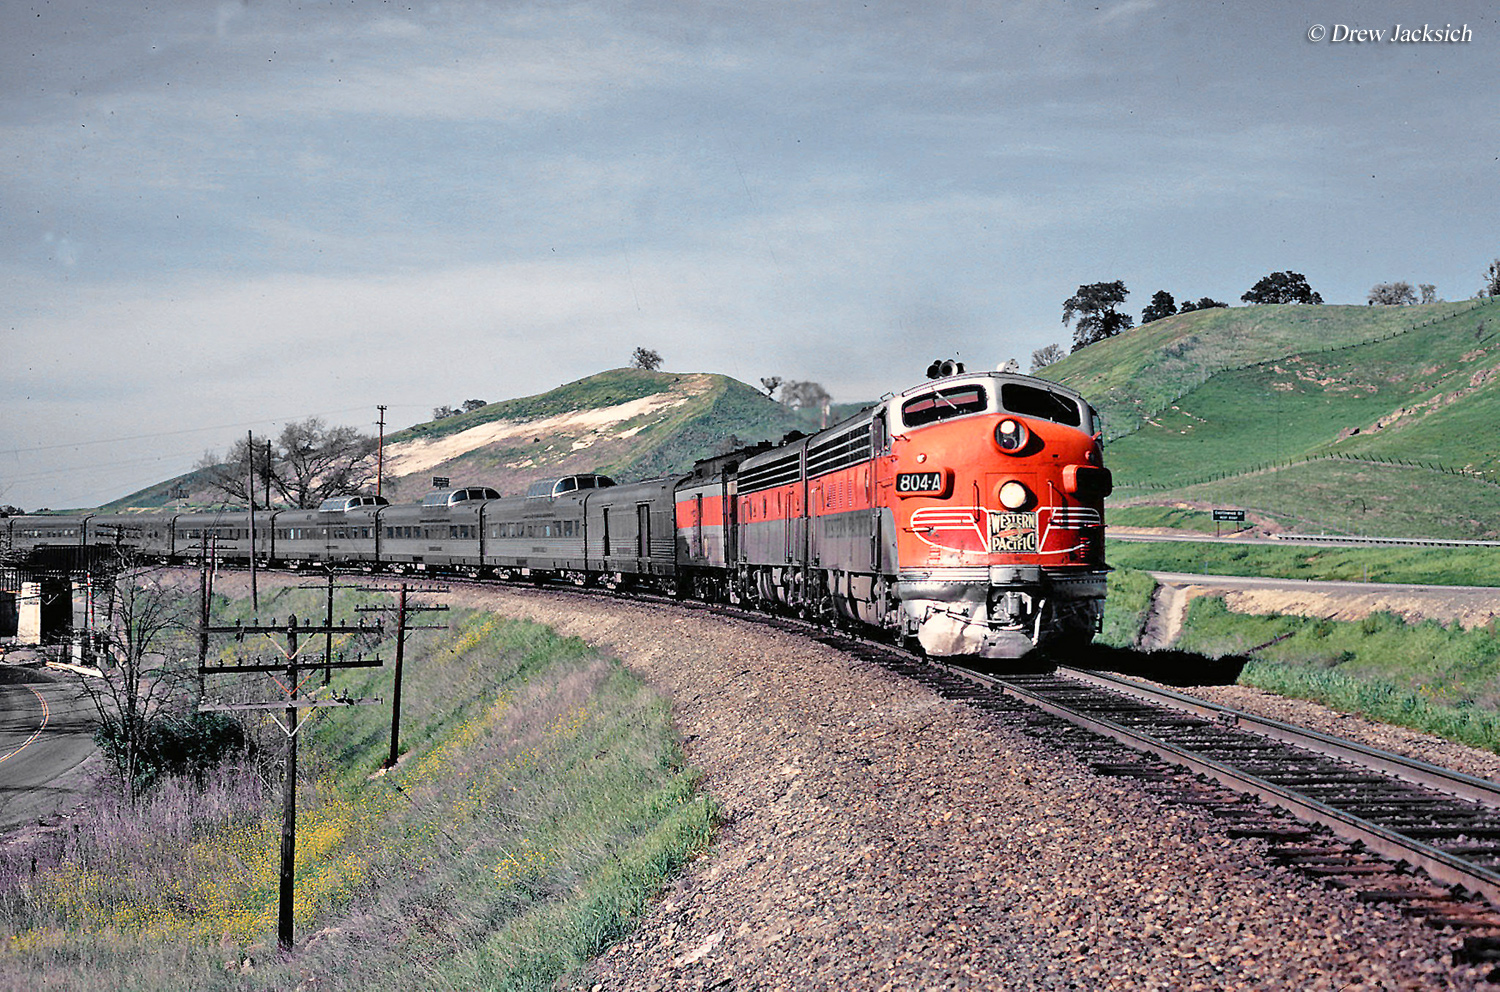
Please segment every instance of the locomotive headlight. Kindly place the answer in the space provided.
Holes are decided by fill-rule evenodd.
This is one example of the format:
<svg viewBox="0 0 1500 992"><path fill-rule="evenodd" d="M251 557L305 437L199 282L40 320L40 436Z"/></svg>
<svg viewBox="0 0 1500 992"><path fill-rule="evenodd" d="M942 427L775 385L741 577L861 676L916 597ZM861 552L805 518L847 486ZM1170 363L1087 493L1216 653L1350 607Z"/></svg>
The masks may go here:
<svg viewBox="0 0 1500 992"><path fill-rule="evenodd" d="M1024 506L1030 501L1031 493L1023 484L1012 479L1002 484L998 493L1001 504L1008 510L1017 510Z"/></svg>
<svg viewBox="0 0 1500 992"><path fill-rule="evenodd" d="M1006 418L997 425L994 434L997 445L1004 453L1017 454L1025 447L1029 438L1028 432L1022 423L1014 419Z"/></svg>

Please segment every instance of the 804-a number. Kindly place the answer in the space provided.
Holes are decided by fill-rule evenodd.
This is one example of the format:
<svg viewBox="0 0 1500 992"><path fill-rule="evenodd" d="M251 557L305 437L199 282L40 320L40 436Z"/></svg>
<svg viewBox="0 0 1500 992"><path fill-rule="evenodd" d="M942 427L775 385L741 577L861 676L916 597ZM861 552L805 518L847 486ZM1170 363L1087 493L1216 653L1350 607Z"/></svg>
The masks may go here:
<svg viewBox="0 0 1500 992"><path fill-rule="evenodd" d="M896 479L896 493L901 494L939 494L943 492L946 480L945 474L941 471L913 473L898 473Z"/></svg>

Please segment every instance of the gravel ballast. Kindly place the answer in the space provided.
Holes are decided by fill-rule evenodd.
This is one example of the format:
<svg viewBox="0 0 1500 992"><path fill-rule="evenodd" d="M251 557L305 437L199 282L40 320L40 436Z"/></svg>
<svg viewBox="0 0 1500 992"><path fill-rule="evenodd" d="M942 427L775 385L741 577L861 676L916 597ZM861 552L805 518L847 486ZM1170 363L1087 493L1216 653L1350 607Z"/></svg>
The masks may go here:
<svg viewBox="0 0 1500 992"><path fill-rule="evenodd" d="M447 601L539 621L607 648L671 699L687 752L727 819L714 848L664 895L633 934L598 960L581 987L600 990L757 989L1268 989L1329 990L1488 988L1485 968L1456 968L1450 960L1459 939L1316 884L1266 860L1260 841L1226 839L1209 815L1160 801L1130 780L1106 778L995 718L934 695L911 681L794 634L675 607L561 593L455 587Z"/></svg>

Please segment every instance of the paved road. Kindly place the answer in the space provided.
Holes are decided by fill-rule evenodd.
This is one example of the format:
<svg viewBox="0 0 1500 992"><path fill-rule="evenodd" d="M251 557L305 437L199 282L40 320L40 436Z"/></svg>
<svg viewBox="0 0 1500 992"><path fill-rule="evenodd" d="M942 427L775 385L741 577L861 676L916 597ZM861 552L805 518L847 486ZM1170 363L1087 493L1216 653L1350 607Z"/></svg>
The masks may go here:
<svg viewBox="0 0 1500 992"><path fill-rule="evenodd" d="M32 668L0 668L0 837L72 809L80 802L87 777L81 765L97 750L91 737L96 719L92 704L71 677Z"/></svg>

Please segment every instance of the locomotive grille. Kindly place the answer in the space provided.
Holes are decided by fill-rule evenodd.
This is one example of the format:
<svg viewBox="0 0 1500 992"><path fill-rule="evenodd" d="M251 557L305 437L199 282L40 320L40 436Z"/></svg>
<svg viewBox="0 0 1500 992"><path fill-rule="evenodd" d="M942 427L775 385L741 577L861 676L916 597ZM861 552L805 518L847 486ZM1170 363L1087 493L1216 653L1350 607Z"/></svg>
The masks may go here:
<svg viewBox="0 0 1500 992"><path fill-rule="evenodd" d="M1103 526L1102 514L1098 510L1084 507L1061 507L1053 510L1051 521L1051 526L1056 529L1075 530Z"/></svg>

